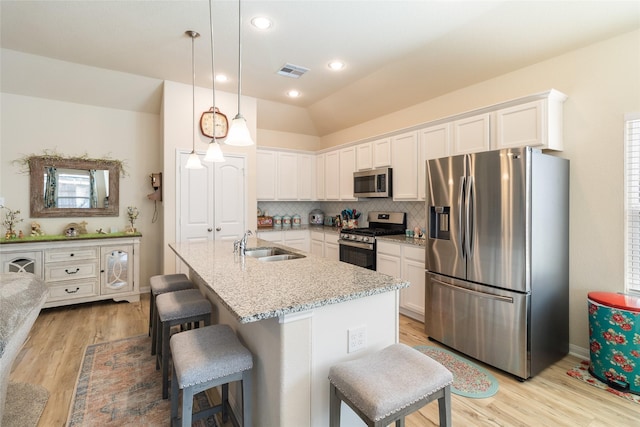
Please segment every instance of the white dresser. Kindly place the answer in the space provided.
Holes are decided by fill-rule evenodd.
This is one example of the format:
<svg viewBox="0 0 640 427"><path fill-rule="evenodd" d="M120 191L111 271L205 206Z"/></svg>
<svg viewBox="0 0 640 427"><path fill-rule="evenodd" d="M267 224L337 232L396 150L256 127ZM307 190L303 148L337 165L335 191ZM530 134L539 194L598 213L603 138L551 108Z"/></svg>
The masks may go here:
<svg viewBox="0 0 640 427"><path fill-rule="evenodd" d="M84 237L61 239L54 235L50 241L32 241L26 240L3 241L0 245L0 260L2 272L30 272L43 279L49 288L49 296L43 307L52 307L108 299L119 301L125 300L130 302L139 301L139 251L141 234L98 237Z"/></svg>

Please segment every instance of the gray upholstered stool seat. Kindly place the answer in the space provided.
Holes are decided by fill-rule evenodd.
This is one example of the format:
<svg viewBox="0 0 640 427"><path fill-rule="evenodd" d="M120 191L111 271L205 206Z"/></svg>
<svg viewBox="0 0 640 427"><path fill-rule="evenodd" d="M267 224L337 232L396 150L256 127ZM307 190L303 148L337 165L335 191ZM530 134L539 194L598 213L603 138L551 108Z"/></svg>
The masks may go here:
<svg viewBox="0 0 640 427"><path fill-rule="evenodd" d="M191 426L192 422L218 412L222 412L224 423L228 418L228 383L239 380L242 391L242 400L243 426L252 426L251 409L251 370L253 366L252 354L240 342L231 328L227 325L214 325L178 333L173 335L170 340L173 363L173 373L171 395L171 411L172 423L178 420L178 393L182 389L182 426ZM193 406L193 396L199 392L215 387L222 385L222 402L212 408L192 414Z"/></svg>
<svg viewBox="0 0 640 427"><path fill-rule="evenodd" d="M156 317L155 312L155 300L157 295L165 293L195 288L193 284L186 275L181 273L179 274L173 274L152 276L149 280L150 287L149 314L149 334L152 338L151 355L155 354L156 339L155 322Z"/></svg>
<svg viewBox="0 0 640 427"><path fill-rule="evenodd" d="M331 367L329 372L330 388L330 426L340 426L340 402L344 401L369 426L386 426L396 420L396 426L404 426L404 417L432 401L438 398L439 408L440 426L451 426L451 407L450 386L454 380L451 372L439 363L416 350L403 344L394 344L377 352L356 360L342 362Z"/></svg>
<svg viewBox="0 0 640 427"><path fill-rule="evenodd" d="M156 331L156 368L162 368L162 393L164 399L168 398L169 356L170 357L169 351L170 331L172 326L189 324L193 323L197 329L200 322L204 322L205 326L211 325L212 308L210 302L196 289L190 289L161 294L156 297L156 310L157 314L156 319L157 324Z"/></svg>

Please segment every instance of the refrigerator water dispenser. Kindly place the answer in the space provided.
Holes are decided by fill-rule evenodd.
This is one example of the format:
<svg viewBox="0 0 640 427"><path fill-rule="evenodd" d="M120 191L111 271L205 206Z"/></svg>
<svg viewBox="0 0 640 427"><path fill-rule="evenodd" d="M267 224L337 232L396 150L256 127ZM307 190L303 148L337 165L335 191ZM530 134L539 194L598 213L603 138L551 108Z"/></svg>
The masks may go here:
<svg viewBox="0 0 640 427"><path fill-rule="evenodd" d="M430 206L430 219L429 223L430 227L429 232L429 237L433 239L439 239L450 240L450 206Z"/></svg>

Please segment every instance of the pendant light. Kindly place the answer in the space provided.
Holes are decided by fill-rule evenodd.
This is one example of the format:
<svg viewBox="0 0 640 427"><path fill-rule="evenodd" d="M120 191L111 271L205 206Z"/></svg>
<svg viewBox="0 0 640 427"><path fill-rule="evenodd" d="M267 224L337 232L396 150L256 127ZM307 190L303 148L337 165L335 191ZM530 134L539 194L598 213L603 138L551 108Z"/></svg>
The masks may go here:
<svg viewBox="0 0 640 427"><path fill-rule="evenodd" d="M190 169L199 169L203 168L203 167L199 158L195 151L195 129L196 125L195 120L195 66L194 43L195 39L201 35L195 31L189 30L184 33L191 37L192 51L192 117L194 121L192 128L192 139L193 143L192 147L192 151L188 158L185 168Z"/></svg>
<svg viewBox="0 0 640 427"><path fill-rule="evenodd" d="M212 85L212 103L214 126L214 130L212 140L209 144L204 160L207 162L224 162L225 160L220 145L216 140L215 133L215 113L216 109L215 96L215 83L214 52L214 45L213 22L212 0L209 0L209 12L211 44L211 59Z"/></svg>
<svg viewBox="0 0 640 427"><path fill-rule="evenodd" d="M238 111L231 124L228 135L225 141L226 145L239 146L247 146L255 144L252 139L245 119L241 113L240 105L241 101L241 57L242 53L241 30L242 17L241 12L241 0L238 0L238 40L239 44L238 53Z"/></svg>

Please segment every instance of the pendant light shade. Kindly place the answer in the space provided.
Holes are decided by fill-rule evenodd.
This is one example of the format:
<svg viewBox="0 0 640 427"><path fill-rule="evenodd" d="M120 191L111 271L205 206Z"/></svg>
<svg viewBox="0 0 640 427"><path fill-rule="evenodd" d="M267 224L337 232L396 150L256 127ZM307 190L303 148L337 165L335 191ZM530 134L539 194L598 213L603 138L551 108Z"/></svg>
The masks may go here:
<svg viewBox="0 0 640 427"><path fill-rule="evenodd" d="M195 38L199 37L199 33L191 30L184 32L191 37L192 63L192 117L194 121L192 128L192 151L186 163L185 168L190 169L199 169L203 168L199 158L195 151L195 129L196 125L195 112L195 65L194 46Z"/></svg>
<svg viewBox="0 0 640 427"><path fill-rule="evenodd" d="M241 101L242 71L241 62L242 55L241 26L242 22L241 7L241 0L238 0L238 40L239 44L238 53L238 112L231 123L228 135L225 141L226 145L239 146L249 146L255 144L252 139L245 119L241 113L240 105Z"/></svg>
<svg viewBox="0 0 640 427"><path fill-rule="evenodd" d="M216 79L215 77L214 54L214 44L213 21L213 17L212 0L209 0L210 39L211 43L211 61L212 83L212 109L214 112L214 135L209 145L205 156L204 161L209 162L224 162L225 160L220 144L216 141L215 132L215 110L216 112L215 83Z"/></svg>

